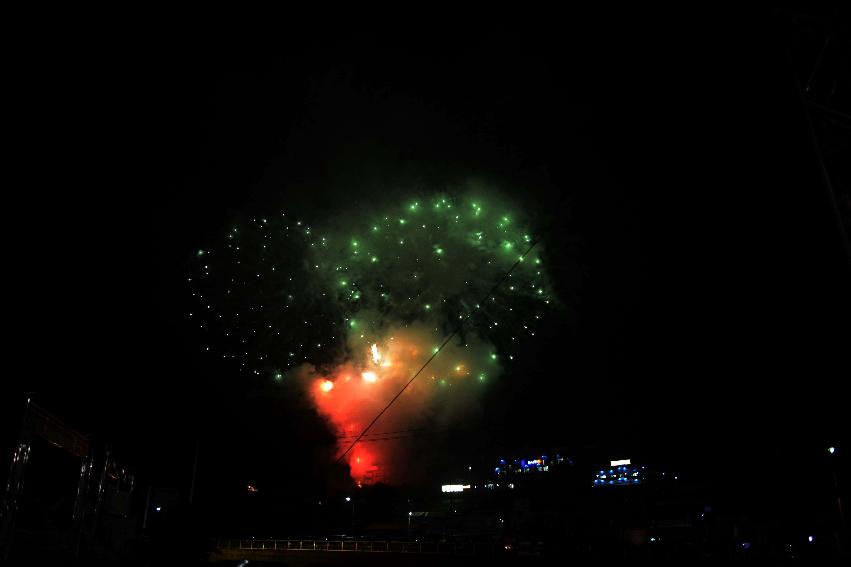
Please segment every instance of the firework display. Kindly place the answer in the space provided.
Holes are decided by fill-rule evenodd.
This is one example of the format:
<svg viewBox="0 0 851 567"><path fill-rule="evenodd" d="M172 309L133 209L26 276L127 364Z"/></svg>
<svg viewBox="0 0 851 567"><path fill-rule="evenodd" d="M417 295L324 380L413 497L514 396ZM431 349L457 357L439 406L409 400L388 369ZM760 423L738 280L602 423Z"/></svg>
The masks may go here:
<svg viewBox="0 0 851 567"><path fill-rule="evenodd" d="M340 454L344 453L353 479L359 483L392 482L403 475L399 447L388 435L392 432L453 425L476 409L483 390L521 355L523 341L533 340L541 319L555 302L543 259L544 249L524 216L511 205L479 185L468 185L443 193L421 193L403 200L395 198L331 218L307 220L285 211L236 223L216 245L196 251L189 283L197 306L189 315L210 355L234 364L246 375L301 387L338 436ZM351 444L418 371L418 377L354 448Z"/></svg>

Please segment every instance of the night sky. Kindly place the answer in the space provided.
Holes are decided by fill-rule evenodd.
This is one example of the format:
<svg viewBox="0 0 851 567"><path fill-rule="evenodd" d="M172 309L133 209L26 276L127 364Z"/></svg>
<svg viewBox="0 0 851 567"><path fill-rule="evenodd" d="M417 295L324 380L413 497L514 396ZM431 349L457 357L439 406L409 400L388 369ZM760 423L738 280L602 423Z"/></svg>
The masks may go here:
<svg viewBox="0 0 851 567"><path fill-rule="evenodd" d="M252 378L208 357L186 315L192 304L186 282L197 250L220 238L237 217L283 208L316 219L387 196L394 181L416 177L436 183L476 175L496 180L538 216L563 310L551 316L526 363L513 368L485 398L483 414L461 432L434 441L453 455L550 446L641 456L734 483L741 466L805 460L839 439L845 402L839 388L847 381L851 275L828 204L780 35L769 17L755 23L712 21L690 15L672 26L655 17L617 22L582 16L532 25L457 25L442 29L329 29L318 35L282 33L260 46L149 36L115 50L97 40L70 50L59 40L34 46L6 71L13 136L6 192L7 373L0 403L3 455L9 455L27 390L44 407L99 442L112 444L121 458L161 484L187 485L196 438L202 443L200 476L205 490L255 479L293 484L330 475L323 457L333 436L309 410L276 392L266 379ZM806 477L806 466L793 467L791 474Z"/></svg>

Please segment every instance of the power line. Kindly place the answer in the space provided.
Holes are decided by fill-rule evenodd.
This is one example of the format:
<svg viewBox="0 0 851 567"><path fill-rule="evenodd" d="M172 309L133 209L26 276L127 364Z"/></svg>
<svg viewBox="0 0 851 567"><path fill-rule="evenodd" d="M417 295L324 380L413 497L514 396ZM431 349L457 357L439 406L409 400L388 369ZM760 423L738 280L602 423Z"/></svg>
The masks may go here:
<svg viewBox="0 0 851 567"><path fill-rule="evenodd" d="M472 428L453 428L447 427L445 428L422 428L391 431L376 433L369 433L363 436L361 440L363 442L377 441L389 439L399 439L459 432L472 430ZM335 438L341 440L355 439L359 435L342 435Z"/></svg>
<svg viewBox="0 0 851 567"><path fill-rule="evenodd" d="M409 439L437 435L444 432L438 431L424 431L426 432L419 433L405 434L393 436L383 436L364 438L359 441L362 443L378 442L405 439Z"/></svg>
<svg viewBox="0 0 851 567"><path fill-rule="evenodd" d="M367 434L366 436L373 436L392 435L408 433L416 433L428 431L443 431L439 429L419 428L414 428L412 429L407 429L374 433ZM358 436L353 434L354 435L343 435L335 437L338 439L350 439L355 438Z"/></svg>
<svg viewBox="0 0 851 567"><path fill-rule="evenodd" d="M370 429L420 374L442 350L458 333L459 330L467 323L474 313L480 309L480 305L484 304L495 292L500 285L510 276L514 269L518 266L537 244L537 238L531 244L524 254L522 254L506 273L501 277L487 293L457 326L453 331L433 353L417 372L412 377L364 429L342 454L337 458L336 462L339 463L367 433Z"/></svg>

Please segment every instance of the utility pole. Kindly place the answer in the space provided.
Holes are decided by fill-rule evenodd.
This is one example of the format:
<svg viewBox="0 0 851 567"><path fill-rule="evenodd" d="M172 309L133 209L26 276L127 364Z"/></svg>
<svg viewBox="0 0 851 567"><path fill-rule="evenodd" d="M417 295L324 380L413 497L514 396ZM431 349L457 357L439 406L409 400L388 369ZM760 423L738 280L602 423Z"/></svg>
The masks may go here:
<svg viewBox="0 0 851 567"><path fill-rule="evenodd" d="M145 507L143 518L142 528L143 534L147 527L147 521L150 508L151 504L151 499L153 486L149 484L147 492Z"/></svg>

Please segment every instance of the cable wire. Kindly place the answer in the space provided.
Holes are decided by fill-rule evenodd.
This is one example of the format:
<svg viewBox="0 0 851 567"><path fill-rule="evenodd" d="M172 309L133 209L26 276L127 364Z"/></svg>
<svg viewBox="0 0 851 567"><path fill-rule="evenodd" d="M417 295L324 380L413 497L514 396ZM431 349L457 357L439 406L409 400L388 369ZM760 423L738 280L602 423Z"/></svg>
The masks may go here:
<svg viewBox="0 0 851 567"><path fill-rule="evenodd" d="M453 331L433 353L423 365L401 389L363 430L345 451L337 458L336 462L339 463L367 433L372 427L431 362L458 333L461 328L467 323L474 313L480 309L480 305L484 304L496 291L501 284L509 277L514 270L532 250L536 245L538 241L537 238L511 267L494 285L487 293L457 326Z"/></svg>

